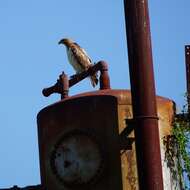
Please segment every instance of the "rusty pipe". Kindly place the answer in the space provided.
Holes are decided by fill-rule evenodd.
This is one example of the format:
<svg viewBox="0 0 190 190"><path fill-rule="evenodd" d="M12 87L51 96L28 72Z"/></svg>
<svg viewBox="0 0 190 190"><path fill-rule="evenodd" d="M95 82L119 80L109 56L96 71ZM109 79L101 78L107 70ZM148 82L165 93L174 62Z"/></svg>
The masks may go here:
<svg viewBox="0 0 190 190"><path fill-rule="evenodd" d="M100 87L101 91L103 89L110 89L110 81L108 71L108 64L104 61L100 61L91 67L86 71L84 71L76 75L73 75L69 81L69 87L71 87L79 82L85 78L91 75L92 75L98 71L100 71L101 75L100 73Z"/></svg>
<svg viewBox="0 0 190 190"><path fill-rule="evenodd" d="M133 115L135 122L135 129L136 149L137 163L139 183L139 190L163 190L163 182L161 161L160 146L158 123L155 89L153 69L152 53L151 44L150 25L148 9L148 0L124 0L125 17L126 25L126 29L128 49L129 66L132 97Z"/></svg>
<svg viewBox="0 0 190 190"><path fill-rule="evenodd" d="M42 91L42 94L46 97L47 97L54 93L58 93L61 94L62 98L64 98L68 96L68 94L69 88L73 86L81 81L87 77L91 75L92 75L98 71L100 71L100 90L108 89L112 88L110 86L110 80L108 72L108 66L106 62L104 61L100 61L94 65L87 70L75 75L71 76L70 80L68 82L67 76L62 74L54 85L50 87L46 88L45 87Z"/></svg>

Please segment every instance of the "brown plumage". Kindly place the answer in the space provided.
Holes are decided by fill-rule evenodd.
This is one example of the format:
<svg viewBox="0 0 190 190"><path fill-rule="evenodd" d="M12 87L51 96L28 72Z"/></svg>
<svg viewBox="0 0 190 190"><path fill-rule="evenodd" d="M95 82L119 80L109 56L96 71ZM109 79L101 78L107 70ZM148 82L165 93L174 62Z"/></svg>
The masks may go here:
<svg viewBox="0 0 190 190"><path fill-rule="evenodd" d="M89 69L89 67L93 66L93 64L91 60L83 48L82 48L76 43L69 39L66 38L59 41L59 44L64 44L66 47L68 59L70 63L76 72L76 73L80 73ZM94 87L97 85L98 81L97 73L91 76L90 77L93 88Z"/></svg>

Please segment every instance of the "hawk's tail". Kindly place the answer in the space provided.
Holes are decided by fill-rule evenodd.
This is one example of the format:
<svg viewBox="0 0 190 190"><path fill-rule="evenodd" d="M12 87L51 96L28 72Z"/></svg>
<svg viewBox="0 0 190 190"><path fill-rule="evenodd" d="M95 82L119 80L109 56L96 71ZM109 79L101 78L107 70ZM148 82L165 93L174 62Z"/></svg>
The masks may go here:
<svg viewBox="0 0 190 190"><path fill-rule="evenodd" d="M91 83L94 88L98 83L98 76L96 72L94 75L90 76Z"/></svg>

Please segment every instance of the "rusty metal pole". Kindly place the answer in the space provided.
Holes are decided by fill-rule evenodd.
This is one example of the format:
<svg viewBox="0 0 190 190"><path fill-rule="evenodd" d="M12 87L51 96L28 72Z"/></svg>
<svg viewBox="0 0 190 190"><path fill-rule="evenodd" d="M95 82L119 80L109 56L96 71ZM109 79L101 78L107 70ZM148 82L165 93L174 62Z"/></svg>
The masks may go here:
<svg viewBox="0 0 190 190"><path fill-rule="evenodd" d="M124 0L126 27L128 47L129 66L132 97L133 112L133 116L136 123L135 129L136 149L137 162L139 182L139 186L140 190L163 190L163 182L161 161L160 146L157 112L155 90L154 77L153 70L152 51L151 47L150 24L148 10L148 4L147 0Z"/></svg>
<svg viewBox="0 0 190 190"><path fill-rule="evenodd" d="M110 84L110 80L108 72L108 66L106 62L102 61L98 63L102 64L101 65L100 74L101 72L100 77L100 90L111 89Z"/></svg>
<svg viewBox="0 0 190 190"><path fill-rule="evenodd" d="M185 48L185 55L186 71L186 77L187 85L186 83L187 87L187 95L188 111L188 117L190 120L190 45L186 45Z"/></svg>

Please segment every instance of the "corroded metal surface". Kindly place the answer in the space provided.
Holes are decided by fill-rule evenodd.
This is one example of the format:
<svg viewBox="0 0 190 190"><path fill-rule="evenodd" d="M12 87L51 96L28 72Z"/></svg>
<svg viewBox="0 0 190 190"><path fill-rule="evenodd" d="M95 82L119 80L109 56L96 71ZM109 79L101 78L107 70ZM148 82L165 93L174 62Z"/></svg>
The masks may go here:
<svg viewBox="0 0 190 190"><path fill-rule="evenodd" d="M163 182L161 160L159 141L159 137L156 102L155 91L153 68L152 53L151 44L150 25L148 9L148 0L138 1L140 0L124 0L125 14L127 37L128 49L129 67L131 87L132 96L133 112L133 118L136 123L135 131L136 143L136 148L137 160L139 183L139 188L142 190L163 190Z"/></svg>
<svg viewBox="0 0 190 190"><path fill-rule="evenodd" d="M41 173L43 180L49 180L44 175L45 170L44 165L49 163L48 159L44 154L44 150L48 154L47 150L49 145L54 142L51 136L53 136L58 133L58 137L61 137L64 130L72 129L74 124L80 123L84 127L82 119L87 125L92 121L93 115L87 118L88 122L86 122L85 113L89 112L84 107L79 109L81 100L86 98L90 98L95 99L86 105L88 108L90 104L96 105L98 97L110 98L111 97L116 98L117 108L113 108L113 103L108 106L111 106L107 109L113 110L114 109L117 114L116 119L118 116L118 121L114 125L114 126L118 125L120 134L125 129L126 125L125 120L133 118L131 100L131 96L130 91L126 90L102 90L98 91L84 93L63 99L58 102L47 107L40 112L44 115L43 121L47 120L46 126L45 124L39 128L39 137L41 157L40 161ZM172 182L170 176L170 172L164 159L165 150L162 141L163 136L169 135L171 131L171 125L173 117L174 111L174 102L166 98L161 97L157 96L158 113L159 121L160 144L162 156L162 162L164 181L164 189L172 189ZM123 190L138 190L138 180L136 162L135 143L132 144L132 149L127 151L121 151L121 163L123 183ZM101 115L101 118L108 120L113 117L106 113L105 109L101 108L101 111L97 114ZM75 110L70 113L68 113L69 108L67 102L73 102L74 105L78 105L79 110ZM61 121L62 117L68 118L69 115L73 115L73 121L75 123L66 124L69 122L68 119L63 123ZM109 155L114 149L114 142L111 140L107 146L104 141L102 143L104 147L111 147ZM36 186L21 188L15 186L14 189L36 189L42 190L42 186ZM135 138L133 131L129 136L129 138ZM78 112L79 114L80 120L74 117ZM62 126L60 129L56 124L57 121ZM113 122L109 121L109 126L113 126ZM50 166L47 172L52 171ZM116 169L112 174L117 174ZM107 127L107 132L110 133L109 129ZM49 183L52 183L52 179L50 179ZM105 137L101 139L105 141ZM57 190L53 186L52 189ZM93 123L94 128L96 123ZM52 117L56 117L53 120ZM46 151L44 148L46 145ZM105 184L106 187L109 184ZM93 113L91 109L91 114ZM50 150L52 147L50 145ZM114 132L117 134L117 131ZM83 115L81 118L81 114Z"/></svg>
<svg viewBox="0 0 190 190"><path fill-rule="evenodd" d="M175 113L175 105L173 101L166 98L160 97L157 96L157 101L159 124L159 131L160 141L159 139L161 151L162 165L163 170L162 170L164 178L164 189L175 189L174 187L174 183L171 179L171 173L165 161L165 148L163 144L163 137L167 135L171 134L171 129L173 117ZM132 150L127 150L129 151L122 152L121 156L122 164L123 188L123 190L138 190L138 181L137 170L136 157L135 142L132 146ZM126 98L128 97L129 104L122 104L118 105L119 128L120 134L126 126L125 123L125 119L129 119L133 118L132 108L130 100L130 96L127 91L126 94ZM133 132L129 137L135 137Z"/></svg>
<svg viewBox="0 0 190 190"><path fill-rule="evenodd" d="M108 66L106 62L104 61L99 61L98 63L91 67L86 71L84 71L78 74L71 76L70 80L68 80L66 75L64 74L60 75L60 76L56 83L52 86L48 88L44 88L42 92L43 95L47 97L54 93L58 93L61 94L62 99L66 97L68 96L68 94L69 88L73 86L87 77L91 75L92 75L98 71L100 71L100 79L99 77L100 90L109 89L110 89L110 81L108 71ZM65 95L66 92L66 96Z"/></svg>
<svg viewBox="0 0 190 190"><path fill-rule="evenodd" d="M120 152L118 140L118 118L117 111L118 105L116 96L103 95L95 96L92 95L94 93L89 93L90 95L85 96L81 95L73 97L69 97L62 100L41 110L38 116L38 130L40 154L41 179L43 187L46 187L50 190L62 190L60 189L72 190L77 188L67 184L66 182L72 178L67 176L62 178L64 182L62 184L55 174L58 173L59 179L63 174L64 177L66 170L62 167L61 171L56 172L52 169L61 162L58 155L60 150L56 143L63 145L63 143L58 143L62 137L74 130L84 131L95 136L96 140L99 144L101 146L102 152L101 156L103 160L104 166L101 170L97 169L100 173L96 174L96 168L100 162L98 161L94 163L95 173L91 171L91 177L87 180L85 175L81 176L77 175L77 168L80 168L79 164L86 163L79 160L84 160L81 158L82 152L91 156L93 155L88 152L83 150L88 147L84 145L77 148L74 148L76 144L68 145L71 140L66 141L66 147L73 147L71 152L77 154L81 153L78 161L70 160L75 158L79 158L79 156L74 156L71 158L68 154L69 160L64 161L66 167L69 163L78 163L73 165L72 171L68 171L67 175L75 173L77 176L77 182L74 184L79 184L77 187L78 190L88 189L95 190L103 190L107 189L114 190L122 190ZM55 159L53 159L53 163L54 167L52 167L51 157L57 152ZM86 185L81 181L92 180L93 183L90 182ZM90 165L86 166L82 164L88 171ZM88 138L92 138L90 134ZM96 159L100 158L96 155ZM85 171L84 167L81 171ZM98 178L98 180L92 179L94 178Z"/></svg>
<svg viewBox="0 0 190 190"><path fill-rule="evenodd" d="M131 101L131 95L129 90L103 90L99 91L89 92L66 98L41 110L40 114L44 115L40 122L48 121L38 128L39 131L40 155L41 178L51 184L53 182L52 178L55 179L53 174L48 174L51 170L50 164L48 157L53 150L55 150L52 145L56 143L56 139L60 139L65 131L72 129L78 123L85 128L85 125L94 127L94 128L98 127L99 133L99 138L103 140L103 147L107 147L111 148L108 152L113 162L118 164L120 161L116 161L117 159L112 157L112 151L118 148L114 144L117 140L118 136L114 134L120 133L126 128L126 119L130 119L133 118ZM175 110L175 105L173 101L163 97L157 96L158 113L159 121L160 146L161 148L162 164L164 180L164 189L175 189L175 184L171 180L171 173L165 161L165 149L162 138L170 134L171 132L171 125ZM127 151L121 151L121 160L123 190L138 190L138 181L136 159L135 143L132 144L132 149ZM99 97L103 97L106 99L112 97L117 101L114 103L103 105L106 106L110 106L106 109L101 107L96 116L95 121L100 115L101 119L101 122L108 122L106 133L111 135L110 126L118 126L119 130L112 131L113 139L110 139L108 144L105 143L107 137L102 137L101 126L96 123L92 122L94 113L92 109L88 111L86 109L92 104L95 108ZM114 163L114 168L110 168L107 172L114 177L109 183L105 183L105 177L102 178L105 186L104 190L110 185L110 189L112 190L112 183L115 179L115 175L119 175ZM40 185L36 186L30 186L23 188L15 187L9 189L44 190L46 189ZM73 102L78 108L70 113L68 111L70 106L69 106L68 102ZM86 98L91 98L91 101L86 104L85 108L80 107L81 101ZM118 114L114 116L106 112L107 109L117 113ZM84 114L90 111L92 115L87 119ZM72 123L68 122L69 115L73 115ZM109 121L112 117L118 118L115 122ZM129 134L129 138L134 138L134 132ZM75 117L75 114L79 114L80 120ZM49 189L57 190L56 185ZM61 122L62 118L66 118L65 122ZM115 187L119 187L115 183ZM95 187L99 190L101 188ZM107 101L103 101L104 104ZM103 121L105 117L106 121Z"/></svg>
<svg viewBox="0 0 190 190"><path fill-rule="evenodd" d="M72 129L76 122L76 124L80 121L81 126L83 122L87 124L92 122L95 128L94 120L92 115L86 118L83 115L81 118L81 114L92 112L92 110L87 111L84 105L80 106L83 99L90 98L91 100L88 104L88 108L91 105L95 106L97 102L100 97L107 99L111 97L115 98L117 102L117 111L118 123L114 125L119 127L119 133L121 133L126 126L125 120L133 118L131 100L131 96L130 91L126 90L101 90L99 91L89 92L80 94L70 97L64 99L43 109L40 114L44 115L43 120L47 120L47 125L39 126L39 135L44 138L40 140L41 147L43 153L45 151L43 147L46 146L53 141L51 136L55 135L55 134L65 130ZM174 113L174 103L169 99L157 96L158 113L159 121L160 141L160 145L162 149L162 164L164 168L163 173L164 176L167 176L166 180L164 180L164 186L171 186L171 182L168 179L169 174L169 170L164 162L164 148L162 142L162 137L168 134L170 134L172 118ZM132 150L124 151L121 152L121 161L123 184L123 190L138 190L138 182L136 162L135 143L132 143ZM80 120L73 118L72 120L73 124L68 125L68 121L64 122L63 128L58 128L56 122L60 123L61 118L69 118L69 115L75 115L75 113L79 113ZM97 113L101 115L101 121L108 120L113 117L104 110L107 109L102 107L100 112ZM68 102L73 102L73 105L77 105L80 107L80 111L75 109L69 113L68 112L70 105L68 108ZM44 158L47 164L47 159L41 154L41 166L42 176L45 172L45 169L42 163ZM114 110L114 104L110 104L108 109ZM133 131L129 136L129 138L135 138ZM113 146L115 142L110 142L109 146ZM96 116L95 120L100 117ZM51 178L49 183L53 183L52 182ZM109 125L112 126L112 121ZM53 111L47 111L51 109ZM55 119L51 118L55 116ZM103 143L105 147L105 142L103 142ZM108 106L107 104L103 106ZM85 124L83 127L85 128ZM50 169L47 170L50 171ZM44 176L41 177L44 178Z"/></svg>
<svg viewBox="0 0 190 190"><path fill-rule="evenodd" d="M51 158L51 165L54 173L60 182L67 185L71 188L77 188L82 186L87 188L98 181L101 174L103 172L105 163L102 155L104 154L101 148L103 146L99 144L94 134L82 131L78 129L75 129L64 135L60 138L55 146L55 148Z"/></svg>

